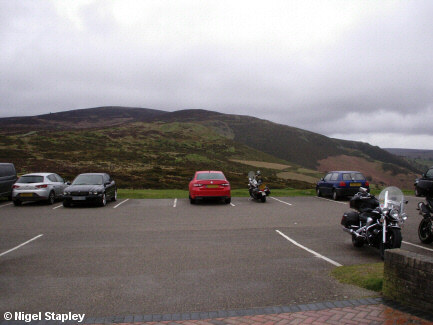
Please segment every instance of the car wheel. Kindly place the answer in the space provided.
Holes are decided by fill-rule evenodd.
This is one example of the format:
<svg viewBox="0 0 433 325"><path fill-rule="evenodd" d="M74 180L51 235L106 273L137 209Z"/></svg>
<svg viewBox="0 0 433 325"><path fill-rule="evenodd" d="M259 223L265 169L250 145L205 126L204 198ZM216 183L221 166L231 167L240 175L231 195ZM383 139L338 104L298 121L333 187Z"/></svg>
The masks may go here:
<svg viewBox="0 0 433 325"><path fill-rule="evenodd" d="M337 201L339 197L338 196L336 190L335 192L335 188L332 193L332 199L336 201Z"/></svg>
<svg viewBox="0 0 433 325"><path fill-rule="evenodd" d="M104 205L105 207L107 203L106 194L107 193L103 193L103 195L101 199L100 206L104 207Z"/></svg>
<svg viewBox="0 0 433 325"><path fill-rule="evenodd" d="M55 200L55 194L52 190L49 194L49 196L47 202L50 205L54 204Z"/></svg>
<svg viewBox="0 0 433 325"><path fill-rule="evenodd" d="M226 198L225 201L226 204L230 204L231 202L231 198Z"/></svg>
<svg viewBox="0 0 433 325"><path fill-rule="evenodd" d="M316 191L317 196L319 197L323 196L322 195L319 188L317 188Z"/></svg>
<svg viewBox="0 0 433 325"><path fill-rule="evenodd" d="M16 206L19 206L23 203L19 200L13 200L13 204Z"/></svg>
<svg viewBox="0 0 433 325"><path fill-rule="evenodd" d="M111 199L111 201L116 201L117 199L117 188L114 193L114 195Z"/></svg>
<svg viewBox="0 0 433 325"><path fill-rule="evenodd" d="M195 204L196 200L192 198L190 197L192 196L189 196L190 204Z"/></svg>
<svg viewBox="0 0 433 325"><path fill-rule="evenodd" d="M419 191L417 187L415 187L415 196L417 197L421 196L420 195Z"/></svg>

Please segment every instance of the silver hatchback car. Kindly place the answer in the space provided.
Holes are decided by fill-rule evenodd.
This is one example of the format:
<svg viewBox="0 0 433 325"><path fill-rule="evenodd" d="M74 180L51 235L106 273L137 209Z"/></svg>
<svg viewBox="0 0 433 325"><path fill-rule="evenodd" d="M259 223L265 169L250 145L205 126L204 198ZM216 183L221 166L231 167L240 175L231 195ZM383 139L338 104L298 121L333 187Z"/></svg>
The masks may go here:
<svg viewBox="0 0 433 325"><path fill-rule="evenodd" d="M15 206L19 206L23 201L45 201L49 204L53 204L57 198L63 198L63 191L70 183L64 181L64 179L55 173L34 173L21 176L12 187L12 199Z"/></svg>

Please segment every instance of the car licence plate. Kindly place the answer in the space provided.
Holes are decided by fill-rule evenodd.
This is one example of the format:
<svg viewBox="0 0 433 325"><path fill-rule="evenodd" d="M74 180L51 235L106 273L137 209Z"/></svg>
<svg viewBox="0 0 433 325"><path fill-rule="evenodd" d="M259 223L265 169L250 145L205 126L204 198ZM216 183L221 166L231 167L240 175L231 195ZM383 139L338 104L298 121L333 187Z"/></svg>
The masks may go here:
<svg viewBox="0 0 433 325"><path fill-rule="evenodd" d="M210 188L217 188L220 186L216 185L208 185L205 187Z"/></svg>
<svg viewBox="0 0 433 325"><path fill-rule="evenodd" d="M355 187L359 187L363 184L359 183L350 183L350 186Z"/></svg>
<svg viewBox="0 0 433 325"><path fill-rule="evenodd" d="M23 197L32 197L33 195L33 193L21 193L20 196Z"/></svg>
<svg viewBox="0 0 433 325"><path fill-rule="evenodd" d="M71 198L73 199L71 200L82 200L80 201L85 200L86 200L86 197L82 196L75 196Z"/></svg>

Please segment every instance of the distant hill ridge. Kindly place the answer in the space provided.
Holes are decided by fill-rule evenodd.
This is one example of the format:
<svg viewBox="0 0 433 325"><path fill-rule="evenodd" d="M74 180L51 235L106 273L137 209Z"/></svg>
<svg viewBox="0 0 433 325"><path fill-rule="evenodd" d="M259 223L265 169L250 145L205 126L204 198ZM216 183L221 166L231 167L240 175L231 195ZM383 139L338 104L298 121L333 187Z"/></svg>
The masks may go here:
<svg viewBox="0 0 433 325"><path fill-rule="evenodd" d="M329 169L342 169L347 166L347 157L351 157L349 160L352 167L367 165L371 173L388 173L388 180L393 180L393 175L399 177L398 181L403 184L420 172L419 168L408 161L376 146L361 142L335 139L316 133L289 126L276 123L250 116L227 114L211 111L196 109L189 109L170 112L145 108L112 106L73 110L35 116L0 118L0 129L3 134L15 134L39 130L53 131L60 130L70 130L103 129L109 127L126 125L139 122L152 123L195 123L203 126L230 140L296 165L323 172ZM332 165L327 161L332 157Z"/></svg>

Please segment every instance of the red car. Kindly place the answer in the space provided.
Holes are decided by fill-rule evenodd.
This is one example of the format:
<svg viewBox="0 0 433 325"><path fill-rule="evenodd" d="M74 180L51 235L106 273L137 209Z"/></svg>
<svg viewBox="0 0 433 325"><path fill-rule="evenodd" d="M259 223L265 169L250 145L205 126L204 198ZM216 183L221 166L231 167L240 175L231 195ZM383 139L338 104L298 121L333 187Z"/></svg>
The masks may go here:
<svg viewBox="0 0 433 325"><path fill-rule="evenodd" d="M197 199L212 198L219 198L224 199L225 203L228 204L231 202L231 193L230 184L224 175L221 171L197 171L192 179L189 184L189 195L190 203L193 204L195 203Z"/></svg>

